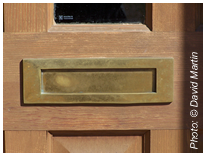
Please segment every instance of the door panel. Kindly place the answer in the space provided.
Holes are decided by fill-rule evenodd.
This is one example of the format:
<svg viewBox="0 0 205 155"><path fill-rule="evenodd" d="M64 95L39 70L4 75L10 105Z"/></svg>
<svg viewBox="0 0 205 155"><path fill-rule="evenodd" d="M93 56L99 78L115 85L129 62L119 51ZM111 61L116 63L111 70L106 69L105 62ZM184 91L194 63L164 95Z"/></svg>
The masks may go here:
<svg viewBox="0 0 205 155"><path fill-rule="evenodd" d="M150 136L149 131L143 131L137 130L139 131L53 131L49 132L45 131L5 131L5 153L15 153L19 152L30 153L34 152L41 153L49 152L52 153L90 153L94 152L105 153L132 153L149 152L149 146L150 140L149 142ZM21 142L18 141L21 139Z"/></svg>
<svg viewBox="0 0 205 155"><path fill-rule="evenodd" d="M101 129L116 130L120 129L125 130L136 129L136 124L138 129L187 129L190 123L189 107L185 104L190 102L188 97L184 98L184 94L187 95L185 86L189 86L190 62L185 60L185 54L195 50L202 54L202 45L203 37L202 33L189 32L185 33L172 33L168 32L140 33L135 32L131 33L112 33L108 34L94 33L86 35L88 33L42 33L38 34L34 33L15 34L5 33L4 36L4 121L4 130L32 130L34 126L36 130L99 130ZM143 57L141 56L162 57L174 57L174 99L172 103L160 105L146 105L141 104L129 105L89 105L83 104L77 105L58 105L60 104L39 106L32 105L28 106L23 104L22 99L22 71L21 60L24 58L63 58L67 57L72 58L95 57ZM202 122L202 107L199 111L198 121ZM200 79L199 83L202 83L202 70L199 74ZM202 66L202 57L199 57L199 66ZM199 84L199 92L202 92L202 84ZM202 98L199 98L199 106L202 106ZM203 123L199 123L199 128L202 128ZM185 45L186 50L183 49Z"/></svg>
<svg viewBox="0 0 205 155"><path fill-rule="evenodd" d="M143 152L160 153L167 152L171 153L190 152L203 152L203 147L202 130L199 130L199 142L197 146L200 149L194 150L189 148L189 142L191 133L188 128L187 130L146 130L144 131L140 130L132 131L134 130L124 131L48 131L5 131L5 144L4 149L6 153L15 153L19 152L30 153L34 152L39 153L43 153L47 152L54 153L70 153L103 152L107 152L111 153L113 152L126 153L130 152L137 153Z"/></svg>
<svg viewBox="0 0 205 155"><path fill-rule="evenodd" d="M46 153L47 151L46 133L46 131L5 131L5 142L4 147L5 153L42 153Z"/></svg>
<svg viewBox="0 0 205 155"><path fill-rule="evenodd" d="M120 136L108 137L102 136L104 137L96 137L98 136L92 137L81 137L77 136L79 137L69 137L71 138L63 137L57 137L53 139L53 152L56 153L61 152L61 148L59 151L59 147L63 147L71 153L123 153L121 152L128 153L142 153L142 137L140 136L134 136L124 137Z"/></svg>
<svg viewBox="0 0 205 155"><path fill-rule="evenodd" d="M49 132L50 138L51 136L51 141L50 145L52 146L49 151L58 153L59 152L81 153L97 153L95 152L104 153L133 153L140 153L146 151L148 151L149 147L143 145L145 144L145 143L149 145L149 140L145 141L146 136L149 138L149 131L79 131L74 132L64 131L56 131L54 132Z"/></svg>
<svg viewBox="0 0 205 155"><path fill-rule="evenodd" d="M185 3L162 3L160 4L153 4L153 31L162 32L166 31L173 32L195 31L197 26L195 23L196 15L195 16L196 8L197 7L195 4Z"/></svg>
<svg viewBox="0 0 205 155"><path fill-rule="evenodd" d="M188 130L151 130L151 149L151 153L161 153L166 152L173 153L186 152L190 152L190 148L186 146L189 146L190 135L190 131ZM160 146L162 147L159 147Z"/></svg>
<svg viewBox="0 0 205 155"><path fill-rule="evenodd" d="M47 5L49 4L39 3L14 3L7 3L5 4L4 5L4 32L46 32L47 30Z"/></svg>
<svg viewBox="0 0 205 155"><path fill-rule="evenodd" d="M190 73L191 65L190 56L192 52L198 52L198 65L203 66L203 32L195 32L199 25L198 4L147 4L146 7L147 12L146 25L134 25L129 26L123 25L116 25L60 26L56 25L53 21L53 4L4 4L4 45L3 62L4 68L3 72L4 84L3 94L4 96L3 107L4 111L3 115L4 119L4 148L5 152L203 152L203 96L202 92L203 86L203 68L199 66L198 75L198 111L199 115L197 116L199 137L197 145L198 150L190 149L190 141L192 134L190 130L192 121L189 103L191 98L190 81ZM94 104L90 105L83 104L75 105L62 105L58 104L50 105L24 105L22 97L23 93L22 88L22 59L27 58L90 58L93 57L103 58L120 57L170 57L174 58L174 99L172 103L168 104L160 104L108 105L98 105Z"/></svg>

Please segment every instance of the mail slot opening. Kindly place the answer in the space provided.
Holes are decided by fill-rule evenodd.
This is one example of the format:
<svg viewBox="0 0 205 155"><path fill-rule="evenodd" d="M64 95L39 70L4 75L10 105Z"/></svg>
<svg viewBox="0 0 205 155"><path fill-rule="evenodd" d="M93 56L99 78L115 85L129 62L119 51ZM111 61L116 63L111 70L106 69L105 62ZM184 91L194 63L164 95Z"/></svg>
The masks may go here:
<svg viewBox="0 0 205 155"><path fill-rule="evenodd" d="M41 69L41 94L64 93L77 93L81 94L92 93L139 93L156 92L156 69Z"/></svg>

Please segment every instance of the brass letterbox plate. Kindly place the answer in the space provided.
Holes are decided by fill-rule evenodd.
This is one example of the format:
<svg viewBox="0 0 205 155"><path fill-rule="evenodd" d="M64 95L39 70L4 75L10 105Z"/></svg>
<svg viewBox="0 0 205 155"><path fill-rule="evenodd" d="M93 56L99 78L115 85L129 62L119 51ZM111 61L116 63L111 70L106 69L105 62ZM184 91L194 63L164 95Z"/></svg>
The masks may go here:
<svg viewBox="0 0 205 155"><path fill-rule="evenodd" d="M121 104L142 103L165 103L172 102L173 98L173 58L87 58L83 59L23 59L23 96L25 104L65 104L88 103L111 103Z"/></svg>

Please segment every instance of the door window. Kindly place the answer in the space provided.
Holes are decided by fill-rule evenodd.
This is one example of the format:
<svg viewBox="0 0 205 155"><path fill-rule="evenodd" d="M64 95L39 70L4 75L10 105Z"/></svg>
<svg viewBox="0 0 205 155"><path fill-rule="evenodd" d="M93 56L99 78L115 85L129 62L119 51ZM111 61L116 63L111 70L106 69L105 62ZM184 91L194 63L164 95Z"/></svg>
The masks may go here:
<svg viewBox="0 0 205 155"><path fill-rule="evenodd" d="M81 24L88 23L88 24L97 23L137 23L145 24L145 13L146 4L144 3L111 3L105 4L107 3L99 4L101 3L93 4L95 3L79 4L81 3L76 4L70 3L72 4L66 3L54 3L54 19L57 24L66 24L70 23L77 24Z"/></svg>

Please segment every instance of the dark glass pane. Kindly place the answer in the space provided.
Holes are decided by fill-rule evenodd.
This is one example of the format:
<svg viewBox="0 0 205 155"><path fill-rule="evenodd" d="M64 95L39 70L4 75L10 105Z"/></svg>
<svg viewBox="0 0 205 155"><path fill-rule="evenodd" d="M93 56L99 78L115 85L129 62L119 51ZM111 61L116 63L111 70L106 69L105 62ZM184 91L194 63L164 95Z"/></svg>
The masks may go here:
<svg viewBox="0 0 205 155"><path fill-rule="evenodd" d="M54 16L55 22L59 24L62 23L74 23L72 24L81 23L143 23L144 25L145 17L145 3L132 3L134 4L128 3L129 4L123 3L115 3L101 4L99 3L95 4L91 3L85 4L80 4L58 3L54 3Z"/></svg>

